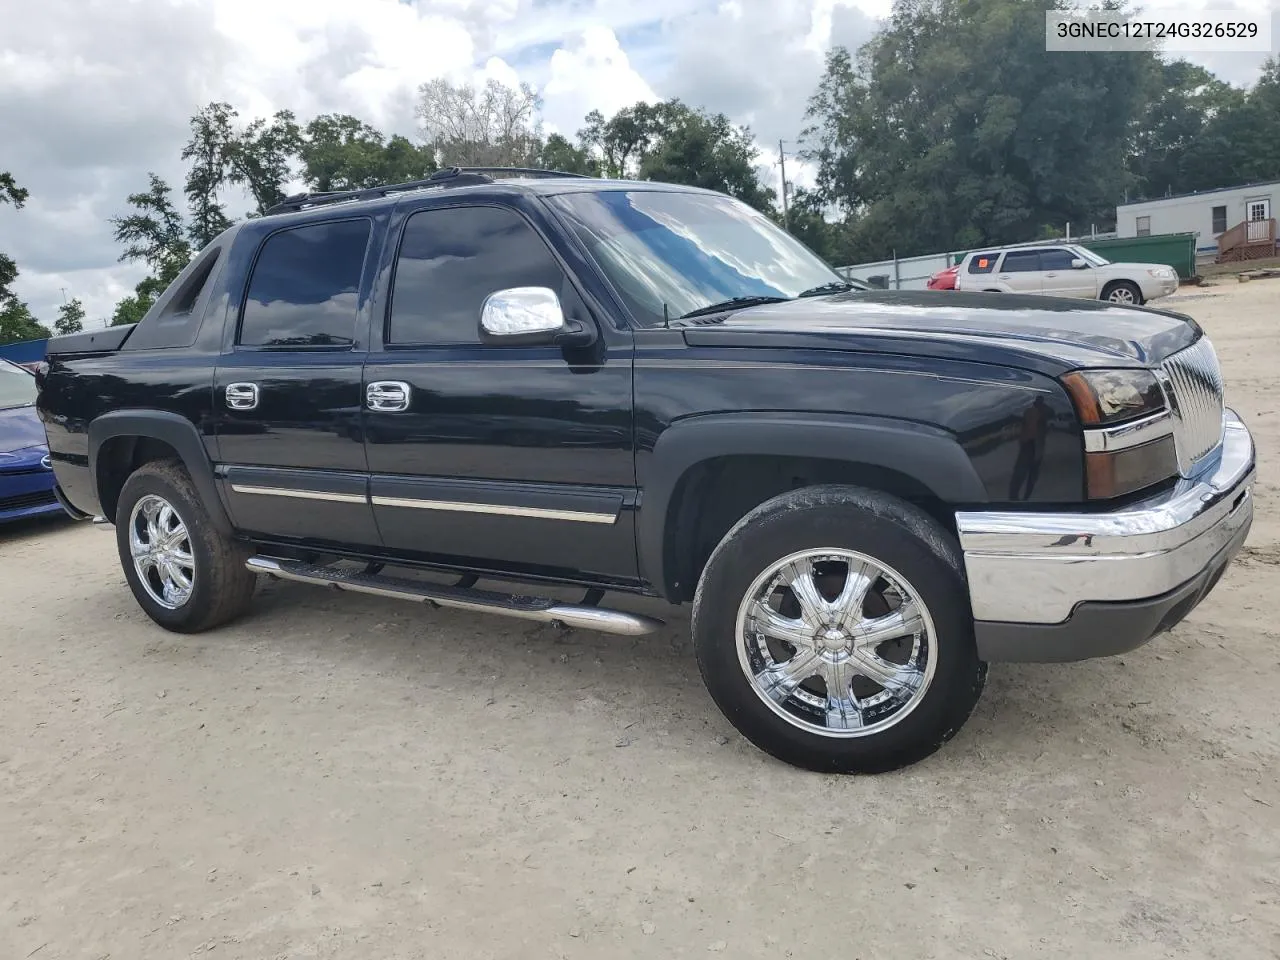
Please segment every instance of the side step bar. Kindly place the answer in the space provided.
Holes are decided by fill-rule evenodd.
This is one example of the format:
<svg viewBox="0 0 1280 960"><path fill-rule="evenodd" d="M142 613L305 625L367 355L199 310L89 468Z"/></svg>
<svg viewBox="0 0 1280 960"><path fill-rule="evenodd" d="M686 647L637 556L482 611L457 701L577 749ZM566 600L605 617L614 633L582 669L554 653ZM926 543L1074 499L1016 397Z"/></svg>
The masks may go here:
<svg viewBox="0 0 1280 960"><path fill-rule="evenodd" d="M444 585L309 564L297 561L256 556L246 560L246 567L251 571L297 582L331 586L337 589L466 610L496 614L536 621L558 623L566 626L628 636L637 636L651 633L664 625L662 621L643 615L585 605L566 604L552 599L514 595L453 585Z"/></svg>

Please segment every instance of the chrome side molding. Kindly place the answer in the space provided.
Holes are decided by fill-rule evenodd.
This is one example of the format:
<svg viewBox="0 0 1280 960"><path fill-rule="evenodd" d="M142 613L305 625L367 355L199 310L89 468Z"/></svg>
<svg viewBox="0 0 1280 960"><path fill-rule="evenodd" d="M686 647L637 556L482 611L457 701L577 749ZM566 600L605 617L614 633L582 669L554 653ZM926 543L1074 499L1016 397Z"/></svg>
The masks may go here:
<svg viewBox="0 0 1280 960"><path fill-rule="evenodd" d="M626 636L641 636L663 627L663 621L638 614L586 605L568 604L548 598L520 596L447 584L438 584L309 564L302 562L254 555L245 562L248 570L287 580L332 587L342 590L447 607L495 614Z"/></svg>

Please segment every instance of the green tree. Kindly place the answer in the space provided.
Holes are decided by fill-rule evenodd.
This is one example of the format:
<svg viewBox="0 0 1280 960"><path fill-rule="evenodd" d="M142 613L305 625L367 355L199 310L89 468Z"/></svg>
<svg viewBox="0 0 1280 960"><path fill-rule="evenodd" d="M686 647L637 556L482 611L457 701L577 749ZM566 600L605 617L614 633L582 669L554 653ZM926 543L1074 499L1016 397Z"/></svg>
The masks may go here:
<svg viewBox="0 0 1280 960"><path fill-rule="evenodd" d="M607 119L597 110L590 111L584 119L584 126L578 133L580 144L598 157L604 175L613 178L633 178L637 176L640 162L658 134L662 119L661 105L639 102L633 106L621 109L612 117Z"/></svg>
<svg viewBox="0 0 1280 960"><path fill-rule="evenodd" d="M600 164L585 146L576 146L563 136L557 133L552 133L541 147L537 163L541 168L567 173L574 173L592 176L600 176Z"/></svg>
<svg viewBox="0 0 1280 960"><path fill-rule="evenodd" d="M185 193L191 215L189 238L195 249L201 249L232 224L219 200L219 190L227 183L229 163L236 137L233 121L238 115L228 102L213 102L200 110L190 119L191 137L180 156L191 164L186 178Z"/></svg>
<svg viewBox="0 0 1280 960"><path fill-rule="evenodd" d="M10 295L0 301L0 344L12 343L30 340L46 339L51 336L50 330L38 322L31 313L26 303L21 301L16 296Z"/></svg>
<svg viewBox="0 0 1280 960"><path fill-rule="evenodd" d="M50 331L38 322L31 313L26 303L21 301L11 288L20 273L13 259L0 251L0 344L50 337ZM0 205L9 204L20 210L30 195L27 190L17 185L12 174L6 171L0 171Z"/></svg>
<svg viewBox="0 0 1280 960"><path fill-rule="evenodd" d="M1224 96L1199 134L1189 143L1181 161L1180 192L1210 189L1252 182L1280 179L1280 58L1273 56L1265 62L1259 78L1252 88L1240 96Z"/></svg>
<svg viewBox="0 0 1280 960"><path fill-rule="evenodd" d="M253 121L233 139L229 155L228 180L243 187L256 201L256 213L261 214L286 198L281 186L291 178L291 162L298 154L302 143L301 132L291 111L281 110L268 120L260 118Z"/></svg>
<svg viewBox="0 0 1280 960"><path fill-rule="evenodd" d="M406 138L398 135L387 140L381 132L353 116L331 114L319 116L306 125L300 141L299 156L303 166L303 179L311 189L322 191L358 189L425 178L437 169L432 150L415 145Z"/></svg>
<svg viewBox="0 0 1280 960"><path fill-rule="evenodd" d="M115 240L126 246L119 258L121 262L144 262L157 276L175 277L191 259L192 252L183 218L172 202L170 187L154 173L148 173L149 185L147 191L129 195L126 202L133 208L133 213L111 219Z"/></svg>
<svg viewBox="0 0 1280 960"><path fill-rule="evenodd" d="M583 129L579 132L580 148L592 155L605 176L644 179L691 185L726 192L762 210L771 210L775 192L761 184L754 162L758 153L749 129L733 125L723 114L711 114L673 99L655 104L641 102L621 110L607 120L597 110L587 115Z"/></svg>
<svg viewBox="0 0 1280 960"><path fill-rule="evenodd" d="M84 326L85 312L82 302L78 298L74 298L58 308L58 315L54 322L54 333L61 336L81 332Z"/></svg>
<svg viewBox="0 0 1280 960"><path fill-rule="evenodd" d="M853 56L841 48L830 52L824 77L809 106L806 157L818 166L818 193L823 202L837 204L850 221L851 252L858 256L909 255L990 242L1030 239L1045 225L1109 220L1129 181L1130 134L1142 110L1154 56L1149 53L1046 53L1043 38L1044 12L1055 0L897 0L885 29Z"/></svg>
<svg viewBox="0 0 1280 960"><path fill-rule="evenodd" d="M1245 92L1219 80L1203 67L1183 60L1155 61L1149 79L1149 99L1133 134L1130 169L1134 176L1134 193L1139 196L1153 197L1199 189L1198 182L1205 179L1198 169L1201 155L1213 154L1212 146L1197 143L1212 127L1216 118L1239 110L1246 101ZM1227 151L1224 156L1215 157L1214 169L1222 170L1223 160L1230 164L1235 162L1234 151ZM1222 171L1230 178L1231 171Z"/></svg>
<svg viewBox="0 0 1280 960"><path fill-rule="evenodd" d="M841 221L828 219L826 206L814 192L796 188L789 198L787 227L790 233L832 265L842 265L851 262L846 224ZM775 211L774 218L781 225L781 211Z"/></svg>
<svg viewBox="0 0 1280 960"><path fill-rule="evenodd" d="M20 209L24 204L29 195L27 190L17 185L12 174L6 171L0 171L0 204L9 203Z"/></svg>
<svg viewBox="0 0 1280 960"><path fill-rule="evenodd" d="M749 129L732 125L724 114L711 114L689 107L677 100L671 100L656 106L651 116L648 139L640 161L638 173L641 179L683 184L727 193L762 211L772 210L775 192L761 184L755 162L758 152Z"/></svg>
<svg viewBox="0 0 1280 960"><path fill-rule="evenodd" d="M128 196L127 202L134 210L128 215L112 218L116 240L126 247L119 258L121 262L142 262L149 268L151 274L138 284L134 294L118 301L110 325L134 323L140 320L157 298L191 261L192 250L187 238L191 232L172 203L171 190L165 182L153 173L149 175L149 190Z"/></svg>

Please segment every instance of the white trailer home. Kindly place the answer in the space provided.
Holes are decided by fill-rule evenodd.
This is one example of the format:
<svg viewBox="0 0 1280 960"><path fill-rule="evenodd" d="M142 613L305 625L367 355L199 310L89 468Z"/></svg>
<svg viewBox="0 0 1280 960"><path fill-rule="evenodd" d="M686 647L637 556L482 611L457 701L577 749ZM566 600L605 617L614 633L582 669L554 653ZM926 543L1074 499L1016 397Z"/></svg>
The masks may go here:
<svg viewBox="0 0 1280 960"><path fill-rule="evenodd" d="M1253 234L1261 235L1268 233L1268 228L1260 225L1275 218L1277 202L1280 198L1280 181L1274 181L1166 197L1119 205L1116 212L1118 237L1125 238L1164 234L1194 232L1198 234L1197 253L1219 254L1219 238L1241 224L1254 223L1260 226L1241 228L1243 238L1256 243ZM1274 225L1268 235L1274 243Z"/></svg>

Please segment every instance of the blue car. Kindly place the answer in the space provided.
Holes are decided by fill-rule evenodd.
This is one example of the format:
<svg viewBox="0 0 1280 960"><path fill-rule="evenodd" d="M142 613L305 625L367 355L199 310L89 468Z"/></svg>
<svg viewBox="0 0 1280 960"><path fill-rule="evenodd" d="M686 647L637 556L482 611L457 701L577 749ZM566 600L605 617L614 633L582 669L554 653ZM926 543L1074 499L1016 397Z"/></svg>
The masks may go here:
<svg viewBox="0 0 1280 960"><path fill-rule="evenodd" d="M50 464L44 429L35 409L36 391L35 377L28 370L0 359L0 523L45 514L64 514L64 509L55 495L54 486L55 480Z"/></svg>

